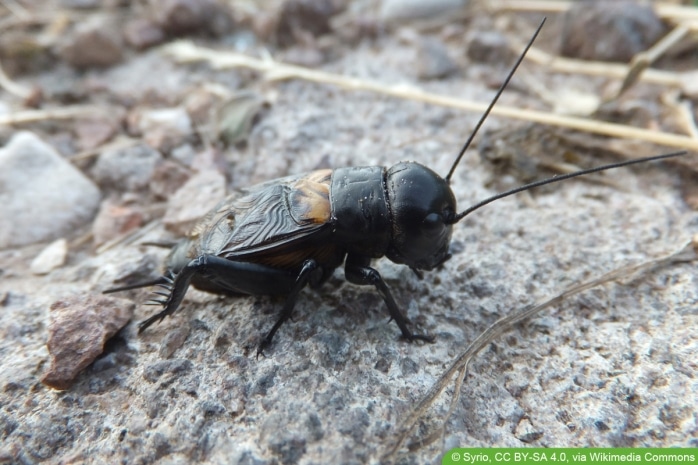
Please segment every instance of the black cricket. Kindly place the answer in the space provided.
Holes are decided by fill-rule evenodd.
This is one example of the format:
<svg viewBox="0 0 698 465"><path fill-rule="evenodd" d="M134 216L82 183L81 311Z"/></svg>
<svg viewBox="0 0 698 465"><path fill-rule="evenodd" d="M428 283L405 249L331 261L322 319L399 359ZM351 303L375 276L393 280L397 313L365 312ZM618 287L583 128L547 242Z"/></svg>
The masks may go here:
<svg viewBox="0 0 698 465"><path fill-rule="evenodd" d="M270 181L228 196L204 218L190 234L173 248L167 259L165 275L155 280L111 289L105 293L156 285L164 289L154 293L163 298L149 301L151 305L163 306L162 310L139 324L139 333L178 310L189 286L214 293L238 295L287 295L287 299L276 322L259 344L258 355L271 344L273 337L282 324L291 317L299 293L307 284L314 288L321 286L339 266L344 265L346 279L353 284L374 286L387 305L390 317L397 323L405 340L434 342L431 336L413 333L380 274L371 266L371 261L384 256L395 263L407 265L421 278L421 271L435 269L448 260L453 226L470 213L493 201L536 187L599 171L682 155L685 151L621 162L542 180L496 195L459 212L449 182L460 160L543 26L543 20L463 147L445 178L417 162L401 162L391 167L370 166L320 170Z"/></svg>

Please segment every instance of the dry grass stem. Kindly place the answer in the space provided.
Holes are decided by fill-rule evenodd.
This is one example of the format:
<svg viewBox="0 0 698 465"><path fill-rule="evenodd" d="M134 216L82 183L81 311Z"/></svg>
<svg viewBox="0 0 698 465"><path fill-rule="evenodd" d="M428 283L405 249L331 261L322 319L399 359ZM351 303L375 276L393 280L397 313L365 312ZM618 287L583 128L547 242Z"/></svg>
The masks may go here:
<svg viewBox="0 0 698 465"><path fill-rule="evenodd" d="M180 62L189 62L206 61L216 69L239 68L248 68L264 73L267 80L279 80L298 79L336 86L347 90L368 91L403 99L416 101L480 113L485 111L487 104L454 97L429 93L411 85L389 85L281 63L268 59L259 59L235 52L219 51L197 46L188 41L180 41L166 47L166 52ZM493 115L562 127L614 137L636 139L670 147L694 150L698 150L698 141L688 136L637 128L629 126L569 116L562 116L547 112L522 109L498 105L492 111Z"/></svg>
<svg viewBox="0 0 698 465"><path fill-rule="evenodd" d="M69 107L35 110L26 110L15 112L5 115L0 115L0 126L30 123L47 120L71 119L105 113L105 111L95 106L69 106Z"/></svg>
<svg viewBox="0 0 698 465"><path fill-rule="evenodd" d="M643 72L653 63L688 34L691 30L685 25L681 24L676 27L653 46L646 51L636 54L631 61L628 71L618 92L615 98L617 98L634 84L638 81Z"/></svg>
<svg viewBox="0 0 698 465"><path fill-rule="evenodd" d="M625 79L629 72L630 68L627 64L579 60L555 56L534 47L532 47L527 54L527 60L546 67L551 71L563 73L578 74L620 79ZM647 69L642 75L641 80L649 83L670 86L682 86L684 81L680 73L651 69Z"/></svg>

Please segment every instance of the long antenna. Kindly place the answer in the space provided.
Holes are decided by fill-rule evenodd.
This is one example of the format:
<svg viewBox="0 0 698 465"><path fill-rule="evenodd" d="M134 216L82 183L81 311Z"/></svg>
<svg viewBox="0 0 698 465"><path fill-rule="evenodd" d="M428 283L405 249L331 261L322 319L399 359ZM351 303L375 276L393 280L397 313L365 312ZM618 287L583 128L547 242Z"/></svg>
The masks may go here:
<svg viewBox="0 0 698 465"><path fill-rule="evenodd" d="M447 222L450 224L456 223L469 214L478 209L490 203L502 198L527 190L548 184L562 181L579 176L620 167L641 163L665 159L685 155L688 151L680 151L666 154L648 157L630 160L575 172L563 175L556 176L531 183L525 185L496 195L486 199L468 208L464 211L456 215Z"/></svg>
<svg viewBox="0 0 698 465"><path fill-rule="evenodd" d="M546 20L545 16L526 46L523 52L518 58L516 62L497 92L495 96L482 116L464 145L444 180L449 182L458 164L480 128L490 113L492 109L505 89L530 48L534 42L542 28Z"/></svg>

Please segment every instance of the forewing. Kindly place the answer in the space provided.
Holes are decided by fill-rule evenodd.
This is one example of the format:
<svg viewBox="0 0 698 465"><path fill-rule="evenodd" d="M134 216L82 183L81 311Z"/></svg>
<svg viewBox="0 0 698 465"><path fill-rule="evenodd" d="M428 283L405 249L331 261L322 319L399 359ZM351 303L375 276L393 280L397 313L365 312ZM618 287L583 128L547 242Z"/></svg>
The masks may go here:
<svg viewBox="0 0 698 465"><path fill-rule="evenodd" d="M217 206L200 224L191 234L201 238L200 245L203 253L212 253L229 258L244 258L259 252L272 252L275 248L287 250L290 245L301 242L327 228L330 217L329 189L331 170L320 170L303 175L283 178L256 186L228 197Z"/></svg>

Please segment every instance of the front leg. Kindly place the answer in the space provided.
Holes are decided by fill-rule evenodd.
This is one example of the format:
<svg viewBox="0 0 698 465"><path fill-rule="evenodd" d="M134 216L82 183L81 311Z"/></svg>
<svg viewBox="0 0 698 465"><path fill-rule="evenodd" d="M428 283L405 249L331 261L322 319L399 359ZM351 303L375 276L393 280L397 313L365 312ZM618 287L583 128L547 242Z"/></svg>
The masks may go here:
<svg viewBox="0 0 698 465"><path fill-rule="evenodd" d="M376 269L369 267L370 262L370 258L356 255L349 255L346 260L345 265L345 275L347 280L352 283L360 285L374 285L388 307L390 316L396 322L400 329L403 337L409 341L420 340L430 342L434 342L434 338L427 335L414 334L407 328L408 320L400 311L386 284Z"/></svg>

